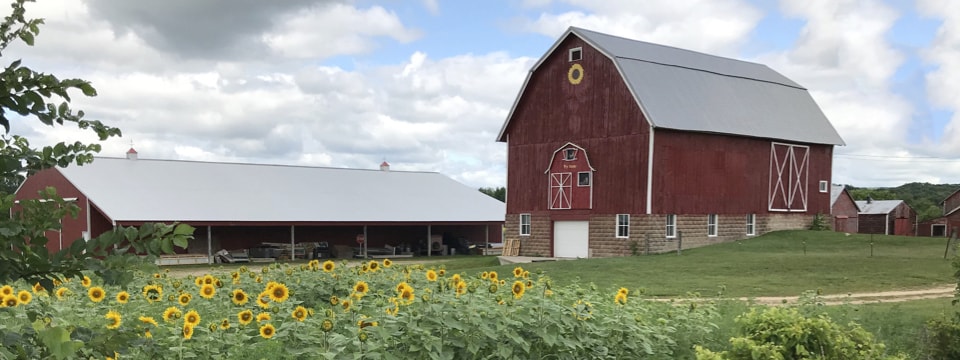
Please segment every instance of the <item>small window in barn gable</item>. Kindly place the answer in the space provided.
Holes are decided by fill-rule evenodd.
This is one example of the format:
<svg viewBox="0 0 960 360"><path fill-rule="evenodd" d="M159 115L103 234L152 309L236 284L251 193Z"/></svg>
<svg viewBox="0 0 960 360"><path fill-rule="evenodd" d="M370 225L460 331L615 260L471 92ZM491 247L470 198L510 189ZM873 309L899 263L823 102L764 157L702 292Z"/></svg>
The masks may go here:
<svg viewBox="0 0 960 360"><path fill-rule="evenodd" d="M574 148L568 148L564 150L564 160L567 161L571 161L576 160L576 156L577 150Z"/></svg>
<svg viewBox="0 0 960 360"><path fill-rule="evenodd" d="M578 186L590 186L591 184L591 173L589 172L579 172L578 175Z"/></svg>
<svg viewBox="0 0 960 360"><path fill-rule="evenodd" d="M707 233L708 237L716 237L718 234L718 214L709 214L707 221Z"/></svg>
<svg viewBox="0 0 960 360"><path fill-rule="evenodd" d="M828 181L820 181L819 184L819 192L824 193L828 192L829 190L829 185Z"/></svg>
<svg viewBox="0 0 960 360"><path fill-rule="evenodd" d="M676 238L676 214L668 214L666 218L666 238Z"/></svg>
<svg viewBox="0 0 960 360"><path fill-rule="evenodd" d="M617 219L616 238L629 238L629 218L630 218L629 214L617 214Z"/></svg>
<svg viewBox="0 0 960 360"><path fill-rule="evenodd" d="M582 48L580 47L576 47L578 48L573 48L569 50L569 61L571 62L576 61L580 61L582 58Z"/></svg>
<svg viewBox="0 0 960 360"><path fill-rule="evenodd" d="M531 233L531 214L520 214L520 224L519 228L521 236L529 236Z"/></svg>
<svg viewBox="0 0 960 360"><path fill-rule="evenodd" d="M755 214L747 214L746 219L746 235L751 236L755 235Z"/></svg>

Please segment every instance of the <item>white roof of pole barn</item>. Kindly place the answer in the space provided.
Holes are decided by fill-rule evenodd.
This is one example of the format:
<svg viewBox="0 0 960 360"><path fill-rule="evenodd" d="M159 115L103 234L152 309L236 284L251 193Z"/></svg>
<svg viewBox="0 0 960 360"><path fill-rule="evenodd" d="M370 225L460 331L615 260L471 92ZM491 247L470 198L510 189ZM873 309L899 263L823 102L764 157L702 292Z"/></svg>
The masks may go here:
<svg viewBox="0 0 960 360"><path fill-rule="evenodd" d="M575 27L571 27L531 70L531 74L570 34L576 35L611 59L617 67L651 125L656 128L747 136L819 144L845 145L843 141L806 89L765 65L716 56L604 34ZM513 114L512 109L498 139L504 140L504 132Z"/></svg>
<svg viewBox="0 0 960 360"><path fill-rule="evenodd" d="M869 203L864 200L856 201L857 206L861 209L860 214L876 215L877 214L887 214L894 210L899 205L904 202L901 200L873 200Z"/></svg>
<svg viewBox="0 0 960 360"><path fill-rule="evenodd" d="M97 158L92 164L57 169L113 221L198 221L267 222L481 222L504 221L505 204L437 172L389 171L293 166L140 159Z"/></svg>

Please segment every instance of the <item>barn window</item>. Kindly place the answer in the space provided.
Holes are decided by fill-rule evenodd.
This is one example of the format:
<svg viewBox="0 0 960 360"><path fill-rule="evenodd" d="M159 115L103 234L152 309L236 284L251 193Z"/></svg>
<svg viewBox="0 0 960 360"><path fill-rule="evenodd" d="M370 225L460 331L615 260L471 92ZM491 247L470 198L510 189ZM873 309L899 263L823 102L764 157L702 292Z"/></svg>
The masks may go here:
<svg viewBox="0 0 960 360"><path fill-rule="evenodd" d="M718 222L718 218L717 214L709 214L707 221L707 235L710 237L716 237L718 234L717 224Z"/></svg>
<svg viewBox="0 0 960 360"><path fill-rule="evenodd" d="M520 214L520 236L529 236L531 233L531 214Z"/></svg>
<svg viewBox="0 0 960 360"><path fill-rule="evenodd" d="M829 186L828 181L820 181L819 184L819 192L824 193L828 192L829 188Z"/></svg>
<svg viewBox="0 0 960 360"><path fill-rule="evenodd" d="M666 238L676 238L676 214L668 214L666 217Z"/></svg>
<svg viewBox="0 0 960 360"><path fill-rule="evenodd" d="M579 172L578 175L578 186L590 186L591 184L591 173L589 172Z"/></svg>
<svg viewBox="0 0 960 360"><path fill-rule="evenodd" d="M576 160L576 156L577 150L574 148L568 148L564 150L564 160L567 161L571 161Z"/></svg>
<svg viewBox="0 0 960 360"><path fill-rule="evenodd" d="M629 238L629 218L630 218L629 214L617 214L617 219L616 238Z"/></svg>
<svg viewBox="0 0 960 360"><path fill-rule="evenodd" d="M582 48L578 47L576 48L569 49L569 60L570 62L582 60Z"/></svg>
<svg viewBox="0 0 960 360"><path fill-rule="evenodd" d="M756 219L755 214L747 214L746 217L746 235L751 236L755 235L755 221Z"/></svg>

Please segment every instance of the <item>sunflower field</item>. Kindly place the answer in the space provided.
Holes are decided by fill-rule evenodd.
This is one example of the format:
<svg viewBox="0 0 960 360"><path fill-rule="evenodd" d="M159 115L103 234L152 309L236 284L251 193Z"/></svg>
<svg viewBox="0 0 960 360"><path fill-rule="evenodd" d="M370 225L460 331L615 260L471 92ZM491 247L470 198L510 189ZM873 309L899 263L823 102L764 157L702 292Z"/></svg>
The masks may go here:
<svg viewBox="0 0 960 360"><path fill-rule="evenodd" d="M510 273L450 273L441 268L426 268L422 265L395 265L389 260L373 261L349 267L342 263L313 261L302 265L274 264L253 272L244 267L234 272L182 278L169 277L165 272L145 274L129 288L105 286L97 278L68 279L47 290L37 284L13 283L0 287L0 358L48 358L115 359L119 358L214 359L500 359L527 358L575 359L634 358L670 359L694 357L693 348L711 334L716 309L709 301L683 304L642 299L640 290L621 289L604 291L592 285L555 287L547 276L516 268Z"/></svg>

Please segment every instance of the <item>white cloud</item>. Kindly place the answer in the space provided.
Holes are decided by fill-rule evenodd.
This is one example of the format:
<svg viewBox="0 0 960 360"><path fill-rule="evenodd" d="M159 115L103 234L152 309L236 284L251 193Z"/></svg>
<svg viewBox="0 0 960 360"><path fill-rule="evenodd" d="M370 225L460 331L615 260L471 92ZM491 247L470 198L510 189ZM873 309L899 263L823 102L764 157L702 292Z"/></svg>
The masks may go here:
<svg viewBox="0 0 960 360"><path fill-rule="evenodd" d="M735 55L738 47L746 40L747 36L761 18L763 14L744 0L703 0L647 1L619 0L604 1L582 0L567 0L562 1L583 11L569 11L559 14L545 13L527 25L527 29L556 38L571 25L624 37L722 55ZM539 3L527 5L546 5Z"/></svg>
<svg viewBox="0 0 960 360"><path fill-rule="evenodd" d="M918 0L918 8L927 15L942 20L933 43L923 54L926 60L937 67L926 75L927 94L933 106L952 111L952 116L943 133L940 151L953 157L960 152L960 83L956 80L960 79L960 2L948 0Z"/></svg>

